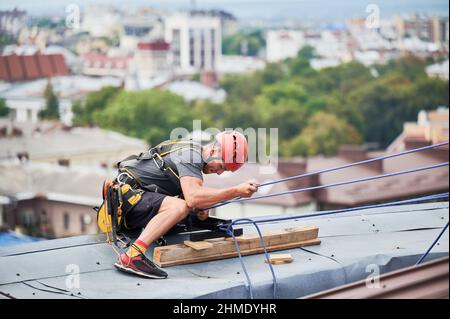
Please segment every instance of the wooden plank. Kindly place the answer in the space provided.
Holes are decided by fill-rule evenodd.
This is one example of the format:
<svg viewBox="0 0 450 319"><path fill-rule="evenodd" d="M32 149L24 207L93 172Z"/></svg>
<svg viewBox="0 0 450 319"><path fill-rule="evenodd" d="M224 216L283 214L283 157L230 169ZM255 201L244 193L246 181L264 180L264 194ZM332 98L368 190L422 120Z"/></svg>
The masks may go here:
<svg viewBox="0 0 450 319"><path fill-rule="evenodd" d="M269 260L271 264L277 264L290 263L294 260L291 254L270 254L269 256ZM267 263L267 259L265 259L266 264Z"/></svg>
<svg viewBox="0 0 450 319"><path fill-rule="evenodd" d="M209 242L203 241L194 242L189 240L184 241L184 243L185 245L192 248L196 250L200 250L207 249L213 247L213 244Z"/></svg>
<svg viewBox="0 0 450 319"><path fill-rule="evenodd" d="M232 238L228 238L224 240L208 241L213 246L200 250L195 250L182 244L171 245L160 247L155 247L153 255L153 261L158 265L162 267L167 267L176 265L185 264L236 257L238 255ZM282 250L320 244L318 237L318 228L314 226L306 226L304 227L298 227L294 229L271 231L263 233L265 244L267 251L271 251ZM248 255L261 253L264 251L261 245L259 236L256 234L237 237L240 249L242 255Z"/></svg>

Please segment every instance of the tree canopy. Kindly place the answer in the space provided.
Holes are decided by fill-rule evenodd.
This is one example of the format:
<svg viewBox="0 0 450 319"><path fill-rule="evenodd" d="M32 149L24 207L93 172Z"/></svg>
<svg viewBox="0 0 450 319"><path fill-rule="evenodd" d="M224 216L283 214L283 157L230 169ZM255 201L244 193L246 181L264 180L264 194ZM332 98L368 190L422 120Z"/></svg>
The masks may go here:
<svg viewBox="0 0 450 319"><path fill-rule="evenodd" d="M59 100L56 94L50 81L48 81L47 85L44 92L45 103L45 107L39 113L39 117L42 119L49 119L58 120L59 118Z"/></svg>
<svg viewBox="0 0 450 319"><path fill-rule="evenodd" d="M425 67L432 62L412 57L407 57L391 61L384 65L375 65L368 67L356 62L347 63L317 71L311 68L310 61L315 51L310 47L305 47L294 57L281 62L268 64L265 69L249 74L224 76L221 80L221 87L227 91L227 99L221 104L204 101L185 102L181 97L167 92L152 90L137 92L128 92L115 88L105 88L98 92L91 93L85 100L74 105L75 123L82 125L96 125L145 139L153 144L168 138L172 129L176 127L191 129L193 119L201 119L203 128L214 127L221 129L230 128L278 128L282 155L287 156L324 154L331 155L337 152L339 145L352 143L375 142L381 147L386 147L401 133L404 121L415 121L420 110L430 110L449 103L448 81L427 77Z"/></svg>

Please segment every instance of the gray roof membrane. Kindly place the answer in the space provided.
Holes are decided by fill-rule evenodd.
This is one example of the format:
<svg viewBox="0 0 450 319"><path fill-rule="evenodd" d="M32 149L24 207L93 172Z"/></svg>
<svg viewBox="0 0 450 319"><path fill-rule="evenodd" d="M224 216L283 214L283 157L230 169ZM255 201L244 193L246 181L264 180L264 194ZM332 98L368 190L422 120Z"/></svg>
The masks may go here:
<svg viewBox="0 0 450 319"><path fill-rule="evenodd" d="M233 298L244 299L249 298L249 290L238 258L232 258L166 268L170 278L163 280L145 279L117 271L113 266L117 256L100 236L83 236L32 243L0 249L0 298L14 297L19 298L166 298ZM341 214L260 224L261 231L307 225L319 226L319 237L323 242L319 245L281 251L292 254L294 261L288 264L273 265L277 280L277 298L297 298L373 276L373 272L378 270L380 274L413 265L432 243L449 219L448 202L395 206L363 210ZM263 254L242 257L251 279L255 298L272 298L273 290L272 276ZM447 256L449 249L448 229L425 260ZM179 242L186 238L181 236L168 237L169 243ZM243 225L244 233L256 232L253 226ZM147 255L152 256L152 248Z"/></svg>

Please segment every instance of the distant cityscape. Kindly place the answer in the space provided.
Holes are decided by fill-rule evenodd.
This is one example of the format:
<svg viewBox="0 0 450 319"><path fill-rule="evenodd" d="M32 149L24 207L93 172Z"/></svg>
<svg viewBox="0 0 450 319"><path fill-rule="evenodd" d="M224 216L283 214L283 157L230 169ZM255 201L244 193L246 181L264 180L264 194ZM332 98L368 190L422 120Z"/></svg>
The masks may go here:
<svg viewBox="0 0 450 319"><path fill-rule="evenodd" d="M293 26L273 29L269 25L261 28L261 46L250 52L248 40L244 38L232 55L226 52L223 41L242 30L242 22L231 13L221 10L202 10L172 11L162 10L151 7L143 7L133 12L121 10L111 5L91 5L79 12L68 10L68 16L35 17L18 8L0 12L0 29L3 35L2 54L0 58L0 96L6 100L6 105L14 111L16 121L36 121L43 102L42 96L46 83L43 79L53 75L53 84L59 93L61 120L68 124L72 123L71 104L93 90L105 85L121 86L128 90L140 90L158 87L182 95L186 100L205 99L221 103L227 94L218 86L217 79L226 74L251 72L264 68L267 63L277 62L296 55L301 48L308 46L315 48L315 56L310 65L315 69L335 66L350 61L358 61L367 66L376 63L383 63L402 56L411 55L439 60L438 64L430 65L427 71L429 75L448 79L449 20L447 16L416 14L394 16L388 19L368 20L376 17L353 17L339 24L332 23L313 27L303 26ZM197 74L199 81L192 81L192 77Z"/></svg>

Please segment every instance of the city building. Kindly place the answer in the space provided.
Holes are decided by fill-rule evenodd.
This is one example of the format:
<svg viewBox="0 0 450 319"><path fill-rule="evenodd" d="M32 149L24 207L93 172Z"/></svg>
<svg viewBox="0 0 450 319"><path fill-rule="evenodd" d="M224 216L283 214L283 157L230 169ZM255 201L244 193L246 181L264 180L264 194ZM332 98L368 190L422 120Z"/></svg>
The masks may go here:
<svg viewBox="0 0 450 319"><path fill-rule="evenodd" d="M169 59L170 45L163 40L154 40L156 41L139 42L135 51L134 60L135 71L137 76L143 78L166 77L170 77L172 70Z"/></svg>
<svg viewBox="0 0 450 319"><path fill-rule="evenodd" d="M112 86L119 87L124 83L120 78L114 77L93 77L78 75L69 75L67 76L55 76L50 79L39 79L23 82L16 82L9 84L0 86L0 97L6 100L6 105L13 111L11 116L15 122L37 122L39 111L45 107L45 99L43 95L46 87L50 81L54 91L57 95L59 99L60 120L67 125L71 125L73 116L71 108L73 102L80 100L90 92L97 91L106 86Z"/></svg>
<svg viewBox="0 0 450 319"><path fill-rule="evenodd" d="M25 11L15 8L12 10L0 11L0 33L4 33L13 35L17 35L20 31L20 30L26 26L27 19L27 15Z"/></svg>
<svg viewBox="0 0 450 319"><path fill-rule="evenodd" d="M113 178L113 171L102 168L96 168L69 166L41 163L28 163L16 164L2 162L0 166L2 177L0 184L0 194L10 200L3 207L3 212L2 216L3 226L12 230L19 229L26 234L38 237L49 238L54 238L86 234L97 234L96 214L92 207L100 205L102 201L101 192L101 186L104 180Z"/></svg>
<svg viewBox="0 0 450 319"><path fill-rule="evenodd" d="M127 53L133 53L137 47L139 42L148 41L164 38L163 21L162 17L156 13L138 14L126 18L122 25L122 30L120 38L120 48Z"/></svg>
<svg viewBox="0 0 450 319"><path fill-rule="evenodd" d="M203 84L199 82L186 80L175 80L163 86L164 89L175 94L182 96L188 102L196 100L208 100L215 103L223 103L226 98L226 94L225 90L219 88L215 88L208 85Z"/></svg>
<svg viewBox="0 0 450 319"><path fill-rule="evenodd" d="M112 6L106 5L90 5L83 11L82 15L81 30L84 31L89 32L90 36L95 37L117 37L120 32L120 25L122 16L121 12Z"/></svg>
<svg viewBox="0 0 450 319"><path fill-rule="evenodd" d="M13 54L0 56L0 80L8 82L28 81L37 79L46 78L57 76L64 76L69 74L69 69L68 69L62 54L43 54L38 53L31 55L19 55Z"/></svg>
<svg viewBox="0 0 450 319"><path fill-rule="evenodd" d="M291 57L295 57L300 49L305 45L305 40L304 33L300 31L280 30L272 30L267 32L266 43L266 60L269 62L278 62Z"/></svg>
<svg viewBox="0 0 450 319"><path fill-rule="evenodd" d="M437 77L448 81L449 79L449 61L448 59L440 63L436 63L426 67L426 72L428 76L433 77Z"/></svg>
<svg viewBox="0 0 450 319"><path fill-rule="evenodd" d="M45 163L71 165L85 165L93 167L114 167L118 161L132 154L137 154L147 149L147 144L139 139L125 136L119 133L100 129L95 127L68 127L60 123L50 122L24 123L12 122L6 119L0 119L0 161L10 161L14 163L18 160L36 163Z"/></svg>
<svg viewBox="0 0 450 319"><path fill-rule="evenodd" d="M222 45L221 20L217 17L206 15L197 15L193 13L176 13L165 18L165 39L171 46L172 62L176 73L193 74L202 70L208 70L206 71L216 70L217 65L221 58Z"/></svg>
<svg viewBox="0 0 450 319"><path fill-rule="evenodd" d="M116 163L131 154L138 154L149 147L144 141L96 128L70 128L57 123L45 122L30 124L11 123L3 119L0 123L0 170L2 178L0 182L0 227L4 229L21 230L26 234L48 238L97 233L96 214L92 208L101 204L101 186L104 180L113 178L116 173Z"/></svg>
<svg viewBox="0 0 450 319"><path fill-rule="evenodd" d="M83 64L82 73L89 76L111 76L119 78L125 78L129 71L130 63L133 57L131 56L110 56L105 54L99 53L87 53L80 56Z"/></svg>
<svg viewBox="0 0 450 319"><path fill-rule="evenodd" d="M251 73L265 68L266 64L265 60L257 57L246 56L232 55L222 55L221 59L217 66L217 73L221 75L226 74L236 74Z"/></svg>

